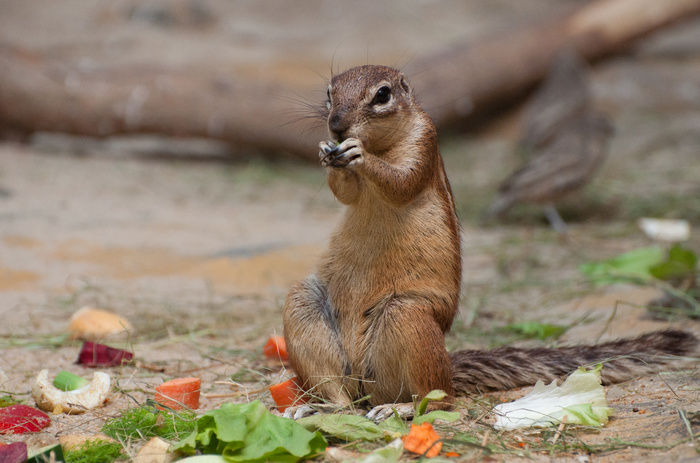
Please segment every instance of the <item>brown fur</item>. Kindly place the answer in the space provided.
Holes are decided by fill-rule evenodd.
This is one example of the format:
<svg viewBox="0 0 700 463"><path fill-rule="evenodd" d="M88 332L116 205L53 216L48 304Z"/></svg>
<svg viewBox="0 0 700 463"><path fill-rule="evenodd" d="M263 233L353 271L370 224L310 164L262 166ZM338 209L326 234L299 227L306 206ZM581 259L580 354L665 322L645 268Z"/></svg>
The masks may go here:
<svg viewBox="0 0 700 463"><path fill-rule="evenodd" d="M411 401L413 395L422 396L434 389L441 389L450 394L513 386L532 382L540 372L547 378L572 370L579 365L620 353L618 344L587 356L579 347L549 352L538 360L540 350L461 351L448 356L443 339L457 313L461 279L460 234L452 196L438 148L434 124L414 100L414 94L399 71L383 66L362 66L333 77L329 88L328 123L333 143L321 143L321 163L327 166L327 179L332 192L348 208L342 221L330 239L329 248L318 264L317 272L292 288L284 306L284 331L292 367L306 387L326 400L343 405L369 394L371 405ZM391 100L381 99L382 87L390 87ZM683 345L692 345L693 335L686 335ZM642 342L635 345L645 351L652 343ZM523 372L536 364L532 375ZM684 353L678 349L666 353Z"/></svg>

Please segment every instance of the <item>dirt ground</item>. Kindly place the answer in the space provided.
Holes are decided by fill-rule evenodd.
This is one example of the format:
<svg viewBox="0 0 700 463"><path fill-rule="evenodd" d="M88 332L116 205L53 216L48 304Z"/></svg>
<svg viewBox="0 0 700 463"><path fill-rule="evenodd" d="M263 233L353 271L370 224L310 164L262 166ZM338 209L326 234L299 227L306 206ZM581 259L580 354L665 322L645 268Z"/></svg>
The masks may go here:
<svg viewBox="0 0 700 463"><path fill-rule="evenodd" d="M37 446L64 434L96 433L107 418L152 396L154 386L166 379L194 374L203 378L203 411L225 402L258 398L272 405L265 388L291 373L262 356L261 347L269 335L282 332L281 308L288 286L311 271L343 209L329 191L320 166L231 152L222 145L204 140L167 140L146 137L94 140L39 133L25 142L0 139L0 367L8 377L1 393L28 400L32 380L41 369L66 370L88 377L92 372L74 363L81 342L66 337L68 318L83 306L99 307L125 316L135 327L129 338L108 341L134 350L137 364L108 370L118 387L106 406L80 416L56 415L47 431L31 436L0 436L0 443L23 439ZM644 305L659 294L653 288L629 286L593 287L579 274L578 265L651 244L635 224L639 217L687 218L693 227L687 246L700 252L700 20L653 35L626 54L599 63L592 74L595 105L612 115L616 128L609 158L600 174L584 192L563 204L560 211L571 227L565 240L551 230L534 207L518 207L506 221L482 226L478 221L500 182L520 161L514 150L519 109L513 109L473 132L445 134L440 142L463 225L464 271L461 311L447 342L449 348L486 348L504 344L541 345L543 341L525 340L503 328L511 323L532 320L571 327L556 343L585 342L627 336L669 326L682 327L700 334L700 322L681 317L666 320L650 317ZM480 35L542 13L563 0L446 2L416 1L391 5L366 2L334 24L339 2L294 2L299 8L273 2L259 8L257 2L111 2L107 5L65 1L47 3L0 1L0 39L74 60L198 62L216 55L263 73L267 62L295 62L289 75L325 90L324 79L331 65L345 67L362 61L398 63L456 40ZM568 447L553 454L536 450L526 456L537 461L698 461L700 446L691 440L678 411L700 412L700 372L697 361L682 369L605 388L614 414L608 426L596 432L572 430L561 437ZM465 433L474 427L468 419L477 402L466 398L460 405ZM576 444L608 445L608 449L591 455ZM525 389L491 396L503 399L523 396ZM524 443L542 439L540 434L521 433ZM493 455L486 461L512 461L516 456Z"/></svg>

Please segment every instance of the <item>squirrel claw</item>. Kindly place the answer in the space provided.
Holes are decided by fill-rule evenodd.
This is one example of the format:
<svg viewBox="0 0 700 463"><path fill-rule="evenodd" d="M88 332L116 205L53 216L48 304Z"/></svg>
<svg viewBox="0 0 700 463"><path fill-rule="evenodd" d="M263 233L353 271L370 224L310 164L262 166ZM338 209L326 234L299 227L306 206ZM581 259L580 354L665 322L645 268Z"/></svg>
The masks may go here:
<svg viewBox="0 0 700 463"><path fill-rule="evenodd" d="M312 407L308 405L302 405L300 406L296 406L287 408L284 413L283 417L295 420L316 414L317 410Z"/></svg>
<svg viewBox="0 0 700 463"><path fill-rule="evenodd" d="M355 139L347 139L338 145L332 141L327 142L323 141L318 145L320 149L319 154L321 166L330 167L342 168L362 162L363 151L360 141Z"/></svg>
<svg viewBox="0 0 700 463"><path fill-rule="evenodd" d="M324 404L317 404L293 406L287 408L283 415L286 418L296 420L319 413L333 413L343 408L343 407L332 403Z"/></svg>
<svg viewBox="0 0 700 463"><path fill-rule="evenodd" d="M398 404L385 404L374 407L365 417L376 422L384 421L396 413L402 418L409 418L414 416L415 411L412 403L402 403Z"/></svg>

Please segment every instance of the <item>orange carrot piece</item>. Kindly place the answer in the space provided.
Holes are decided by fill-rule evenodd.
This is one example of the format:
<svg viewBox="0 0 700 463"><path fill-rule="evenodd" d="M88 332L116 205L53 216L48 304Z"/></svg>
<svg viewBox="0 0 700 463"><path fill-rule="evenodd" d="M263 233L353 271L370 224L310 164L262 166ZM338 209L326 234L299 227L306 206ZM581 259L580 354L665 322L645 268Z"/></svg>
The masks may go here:
<svg viewBox="0 0 700 463"><path fill-rule="evenodd" d="M308 399L304 396L305 392L298 383L298 378L294 377L286 381L269 387L270 393L280 412L284 412L288 407L307 403Z"/></svg>
<svg viewBox="0 0 700 463"><path fill-rule="evenodd" d="M450 458L455 457L459 457L460 455L459 453L453 452L447 452L443 455L446 457Z"/></svg>
<svg viewBox="0 0 700 463"><path fill-rule="evenodd" d="M280 336L270 336L267 341L263 348L263 353L266 357L276 359L283 361L288 361L288 354L286 349L286 345L284 337Z"/></svg>
<svg viewBox="0 0 700 463"><path fill-rule="evenodd" d="M199 408L199 400L201 388L201 378L190 377L188 378L180 378L167 381L156 387L155 396L155 401L164 406L175 410L179 410L184 408L195 409Z"/></svg>
<svg viewBox="0 0 700 463"><path fill-rule="evenodd" d="M425 422L420 425L416 425L412 424L408 435L402 437L405 449L417 454L425 454L426 457L431 458L437 456L440 452L442 448L442 444L440 436L429 422Z"/></svg>

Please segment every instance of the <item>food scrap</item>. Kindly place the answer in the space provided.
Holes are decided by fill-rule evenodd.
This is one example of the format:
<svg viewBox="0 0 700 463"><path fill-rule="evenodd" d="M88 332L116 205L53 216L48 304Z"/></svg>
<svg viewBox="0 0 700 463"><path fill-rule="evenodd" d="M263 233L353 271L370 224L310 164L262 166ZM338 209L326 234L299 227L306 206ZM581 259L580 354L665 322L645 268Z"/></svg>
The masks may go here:
<svg viewBox="0 0 700 463"><path fill-rule="evenodd" d="M497 405L494 409L497 421L494 428L509 430L530 427L545 427L559 424L566 417L568 424L579 424L589 426L602 426L608 422L608 416L611 410L607 405L604 389L601 384L601 376L602 364L590 371L580 368L568 377L560 388L554 381L546 387L542 381L538 381L531 392L524 397L513 402Z"/></svg>
<svg viewBox="0 0 700 463"><path fill-rule="evenodd" d="M35 380L32 390L32 395L38 407L45 411L50 411L56 413L79 414L99 406L105 401L110 390L110 379L109 375L103 372L95 372L92 381L77 389L71 390L62 390L58 388L48 380L48 370L42 370Z"/></svg>
<svg viewBox="0 0 700 463"><path fill-rule="evenodd" d="M111 312L90 307L83 307L71 316L68 329L74 339L82 339L88 341L98 341L111 336L115 336L127 333L133 331L132 325L126 319Z"/></svg>
<svg viewBox="0 0 700 463"><path fill-rule="evenodd" d="M88 341L84 342L78 357L77 363L87 367L105 367L118 366L130 362L133 358L133 353L128 351L112 347L102 344Z"/></svg>
<svg viewBox="0 0 700 463"><path fill-rule="evenodd" d="M29 406L21 404L0 408L0 433L15 434L22 434L32 432L37 432L49 425L51 421L48 415L39 410Z"/></svg>
<svg viewBox="0 0 700 463"><path fill-rule="evenodd" d="M201 389L201 379L196 377L183 378L173 379L165 382L156 387L155 396L155 401L162 406L175 410L180 410L184 408L195 409L199 408L199 401Z"/></svg>
<svg viewBox="0 0 700 463"><path fill-rule="evenodd" d="M274 359L278 359L284 362L288 361L288 355L286 347L286 343L284 337L280 336L270 336L267 341L263 348L263 353L266 357Z"/></svg>
<svg viewBox="0 0 700 463"><path fill-rule="evenodd" d="M442 448L441 436L436 432L430 423L425 422L419 425L412 424L410 430L409 434L403 437L404 448L409 451L420 455L425 454L426 457L431 458L437 456L440 452Z"/></svg>
<svg viewBox="0 0 700 463"><path fill-rule="evenodd" d="M0 444L0 462L7 463L24 463L27 459L27 446L25 442L14 442L16 443L5 444L7 445Z"/></svg>
<svg viewBox="0 0 700 463"><path fill-rule="evenodd" d="M308 400L305 396L305 392L298 383L298 378L294 377L286 381L269 387L270 393L280 412L284 412L290 406L305 404Z"/></svg>

